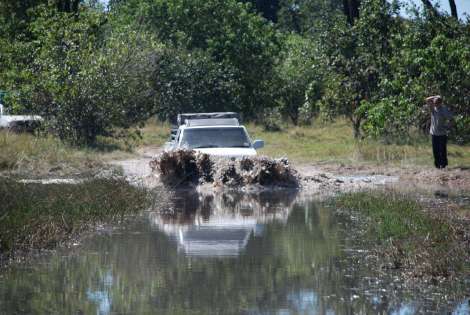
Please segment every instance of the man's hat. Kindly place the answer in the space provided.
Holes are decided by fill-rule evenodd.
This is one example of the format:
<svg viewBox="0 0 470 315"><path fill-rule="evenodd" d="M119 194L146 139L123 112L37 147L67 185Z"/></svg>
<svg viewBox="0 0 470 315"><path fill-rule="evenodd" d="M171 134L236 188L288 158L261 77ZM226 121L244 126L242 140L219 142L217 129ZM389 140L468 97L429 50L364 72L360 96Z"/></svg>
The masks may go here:
<svg viewBox="0 0 470 315"><path fill-rule="evenodd" d="M442 96L438 95L433 95L435 96L430 96L425 99L427 101L442 100Z"/></svg>

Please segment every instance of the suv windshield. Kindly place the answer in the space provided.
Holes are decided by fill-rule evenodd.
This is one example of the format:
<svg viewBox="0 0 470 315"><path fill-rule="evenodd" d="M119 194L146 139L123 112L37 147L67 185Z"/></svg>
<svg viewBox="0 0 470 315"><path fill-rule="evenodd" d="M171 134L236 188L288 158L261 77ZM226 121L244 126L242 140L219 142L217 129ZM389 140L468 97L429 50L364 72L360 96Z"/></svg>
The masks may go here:
<svg viewBox="0 0 470 315"><path fill-rule="evenodd" d="M202 148L229 147L251 147L250 142L243 128L237 127L232 128L207 128L185 129L182 136L181 142L181 146L191 149Z"/></svg>

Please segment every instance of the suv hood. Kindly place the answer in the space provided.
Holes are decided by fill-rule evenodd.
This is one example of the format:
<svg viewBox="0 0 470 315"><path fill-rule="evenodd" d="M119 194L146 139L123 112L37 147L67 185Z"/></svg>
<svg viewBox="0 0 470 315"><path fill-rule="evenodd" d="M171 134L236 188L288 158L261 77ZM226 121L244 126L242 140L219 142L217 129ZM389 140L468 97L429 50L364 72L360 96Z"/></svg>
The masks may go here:
<svg viewBox="0 0 470 315"><path fill-rule="evenodd" d="M203 153L214 156L220 157L237 158L247 156L254 156L257 154L255 149L251 148L201 148L197 149L194 149L194 151Z"/></svg>

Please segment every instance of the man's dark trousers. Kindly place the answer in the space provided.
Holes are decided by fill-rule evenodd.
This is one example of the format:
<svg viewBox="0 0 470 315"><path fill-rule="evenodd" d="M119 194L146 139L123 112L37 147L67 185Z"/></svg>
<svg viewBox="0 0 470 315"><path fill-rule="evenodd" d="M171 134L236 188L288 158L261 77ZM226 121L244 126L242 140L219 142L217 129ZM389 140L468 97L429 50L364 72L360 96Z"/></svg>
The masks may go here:
<svg viewBox="0 0 470 315"><path fill-rule="evenodd" d="M444 168L448 165L447 154L447 137L446 135L440 136L433 135L432 138L433 153L434 157L434 161L436 168Z"/></svg>

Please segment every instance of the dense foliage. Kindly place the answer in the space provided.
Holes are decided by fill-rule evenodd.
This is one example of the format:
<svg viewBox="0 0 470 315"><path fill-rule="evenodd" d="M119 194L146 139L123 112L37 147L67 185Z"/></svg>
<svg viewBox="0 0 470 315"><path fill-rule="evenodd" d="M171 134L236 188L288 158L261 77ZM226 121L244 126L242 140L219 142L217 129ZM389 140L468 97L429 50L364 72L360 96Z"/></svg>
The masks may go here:
<svg viewBox="0 0 470 315"><path fill-rule="evenodd" d="M356 137L370 136L391 141L407 139L409 134L418 130L426 132L430 118L420 110L425 96L440 93L455 115L456 129L452 131L453 139L459 142L470 141L470 22L457 18L457 8L451 4L453 14L448 15L424 0L424 10L412 9L406 18L398 13L404 6L397 1L375 0L297 0L224 0L112 0L105 8L100 1L56 0L33 0L21 2L0 1L0 91L8 91L5 102L10 111L36 113L45 116L48 130L73 143L80 144L93 144L99 135L111 135L139 124L154 115L167 120L184 111L240 111L245 119L261 121L270 129L279 129L286 120L296 124L309 124L317 116L329 119L344 115L350 120Z"/></svg>

